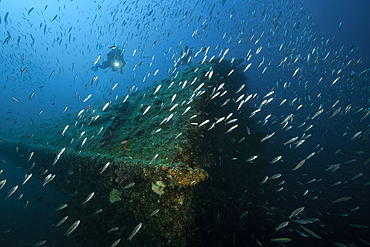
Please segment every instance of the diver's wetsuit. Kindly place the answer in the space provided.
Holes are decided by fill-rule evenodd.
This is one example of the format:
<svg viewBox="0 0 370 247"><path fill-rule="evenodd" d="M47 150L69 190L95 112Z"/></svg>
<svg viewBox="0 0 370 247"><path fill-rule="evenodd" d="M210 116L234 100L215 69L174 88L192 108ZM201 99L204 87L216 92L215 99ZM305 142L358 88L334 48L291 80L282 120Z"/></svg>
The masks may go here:
<svg viewBox="0 0 370 247"><path fill-rule="evenodd" d="M122 70L126 63L125 62L122 56L122 50L118 49L113 49L115 50L111 50L107 55L107 60L102 63L101 65L99 64L95 65L92 69L94 71L96 71L98 68L105 69L109 67L111 67L114 72L120 69L120 73L122 74ZM118 63L117 65L114 63Z"/></svg>

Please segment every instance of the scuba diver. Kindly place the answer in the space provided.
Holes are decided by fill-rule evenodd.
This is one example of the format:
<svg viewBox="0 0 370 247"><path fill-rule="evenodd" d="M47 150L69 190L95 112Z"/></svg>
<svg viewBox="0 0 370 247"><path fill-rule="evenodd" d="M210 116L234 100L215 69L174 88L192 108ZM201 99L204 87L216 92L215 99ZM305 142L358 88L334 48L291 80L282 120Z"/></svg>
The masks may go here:
<svg viewBox="0 0 370 247"><path fill-rule="evenodd" d="M113 48L107 55L107 60L102 62L102 64L97 64L92 67L91 70L95 72L96 71L100 68L103 69L107 69L105 68L111 67L114 72L118 70L119 69L121 74L123 73L122 70L123 68L126 64L123 58L122 53L123 53L122 50L121 50L117 48Z"/></svg>

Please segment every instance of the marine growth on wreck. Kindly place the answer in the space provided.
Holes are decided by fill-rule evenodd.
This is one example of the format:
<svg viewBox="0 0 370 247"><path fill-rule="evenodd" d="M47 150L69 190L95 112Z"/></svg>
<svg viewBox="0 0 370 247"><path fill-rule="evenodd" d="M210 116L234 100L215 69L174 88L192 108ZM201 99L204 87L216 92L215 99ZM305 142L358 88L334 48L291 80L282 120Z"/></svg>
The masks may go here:
<svg viewBox="0 0 370 247"><path fill-rule="evenodd" d="M207 185L199 191L199 185L210 178L207 169L221 164L221 160L239 151L234 148L243 141L251 150L242 155L247 155L258 148L258 144L252 147L252 139L248 135L248 129L253 123L239 113L248 105L243 105L236 99L247 92L246 77L236 62L214 60L213 62L198 63L177 74L161 81L151 87L138 91L130 91L128 95L115 101L57 119L49 120L27 127L14 129L3 135L5 142L2 148L13 150L16 146L20 152L34 153L27 165L34 163L33 169L46 170L42 177L50 173L56 175L52 184L68 195L67 205L64 209L56 211L54 218L56 224L68 214L68 218L63 225L67 227L73 224L76 220L80 221L75 231L70 233L81 246L88 246L98 240L109 244L124 236L130 236L130 232L137 223L142 222L142 228L131 244L136 246L149 245L182 246L195 244L196 218L202 219L198 206L208 201L198 195L207 189ZM245 140L236 140L235 133L244 135ZM48 133L46 126L50 126L56 130ZM234 166L226 163L221 166ZM115 231L106 232L117 227ZM30 139L29 133L34 133ZM28 154L21 158L26 159Z"/></svg>

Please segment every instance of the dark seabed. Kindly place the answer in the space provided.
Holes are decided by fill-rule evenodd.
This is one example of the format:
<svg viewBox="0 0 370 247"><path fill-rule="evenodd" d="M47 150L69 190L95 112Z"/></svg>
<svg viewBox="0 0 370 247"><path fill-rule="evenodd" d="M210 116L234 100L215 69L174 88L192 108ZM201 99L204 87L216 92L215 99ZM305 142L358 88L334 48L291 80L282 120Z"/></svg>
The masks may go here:
<svg viewBox="0 0 370 247"><path fill-rule="evenodd" d="M20 0L12 1L0 0L0 246L154 246L227 246L370 246L368 203L370 179L370 90L369 1L272 0L162 1L56 1L45 3Z"/></svg>

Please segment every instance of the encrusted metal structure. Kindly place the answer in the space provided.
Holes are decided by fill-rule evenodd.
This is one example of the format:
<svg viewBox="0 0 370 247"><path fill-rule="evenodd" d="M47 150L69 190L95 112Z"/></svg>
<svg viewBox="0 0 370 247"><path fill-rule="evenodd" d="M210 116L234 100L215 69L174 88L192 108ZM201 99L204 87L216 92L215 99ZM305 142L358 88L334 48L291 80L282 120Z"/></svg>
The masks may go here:
<svg viewBox="0 0 370 247"><path fill-rule="evenodd" d="M127 96L104 105L84 109L80 112L68 114L56 119L45 120L32 125L1 132L1 150L7 152L8 158L25 161L25 166L42 179L49 174L57 175L50 184L68 195L67 208L55 212L55 223L68 214L68 220L62 225L67 229L77 220L82 221L72 235L80 246L94 246L95 242L109 247L116 239L123 238L119 246L195 246L194 236L196 209L199 204L198 192L199 184L210 178L206 169L220 162L222 149L241 147L239 136L247 136L245 125L248 119L238 114L235 92L246 82L246 77L240 69L229 61L216 61L211 63L196 64L173 76L140 91L131 91ZM142 228L133 238L131 243L127 240L135 226L142 221ZM249 181L260 181L262 175L257 175ZM83 203L91 192L95 194L87 203ZM237 122L229 124L223 122L237 118ZM217 121L222 117L226 118L222 123ZM117 227L113 232L108 230Z"/></svg>

